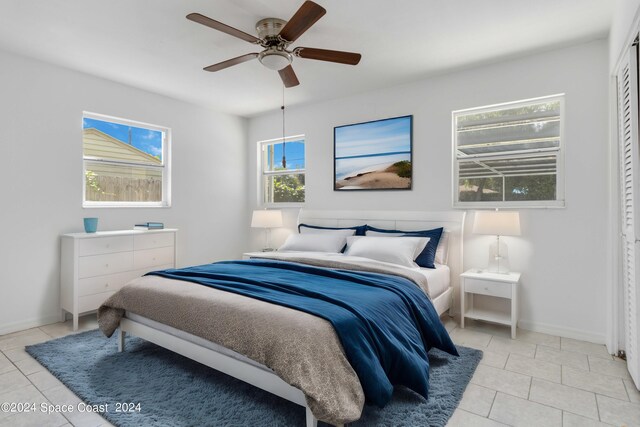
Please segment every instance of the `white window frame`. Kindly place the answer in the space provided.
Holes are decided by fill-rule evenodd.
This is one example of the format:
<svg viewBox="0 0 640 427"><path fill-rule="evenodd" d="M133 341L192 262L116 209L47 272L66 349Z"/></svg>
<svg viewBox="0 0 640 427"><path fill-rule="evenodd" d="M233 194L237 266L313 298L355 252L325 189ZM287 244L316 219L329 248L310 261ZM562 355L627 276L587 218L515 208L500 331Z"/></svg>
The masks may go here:
<svg viewBox="0 0 640 427"><path fill-rule="evenodd" d="M452 204L454 208L474 209L511 208L565 208L565 190L564 161L566 153L566 143L564 135L565 107L565 93L516 101L458 110L452 111ZM457 157L457 143L456 116L472 113L479 113L507 109L545 102L551 102L559 100L560 114L559 149L552 151L557 154L556 173L556 200L516 201L486 201L462 202L458 200L459 194L459 165ZM522 154L544 153L546 149L534 149L519 152ZM505 155L492 156L482 155L485 160L505 157ZM513 158L513 154L507 156Z"/></svg>
<svg viewBox="0 0 640 427"><path fill-rule="evenodd" d="M139 165L134 162L111 161L84 156L84 150L82 156L83 167L82 182L82 204L83 208L123 208L142 207L146 208L153 207L167 208L171 206L171 128L142 122L95 113L83 111L83 118L89 118L123 125L143 128L163 132L165 137L162 143L162 166L153 166L154 167L162 168L162 201L158 202L134 202L124 201L120 202L110 201L86 201L86 167L87 161L100 162L111 164L130 165ZM150 165L143 164L142 166L146 167Z"/></svg>
<svg viewBox="0 0 640 427"><path fill-rule="evenodd" d="M306 202L306 176L307 154L306 139L304 134L288 136L283 139L285 143L303 140L305 145L305 169L294 169L283 171L265 171L266 164L263 156L264 146L277 144L284 142L282 137L257 142L257 162L258 180L257 205L261 207L303 207ZM305 202L265 202L265 194L266 177L273 176L292 175L294 174L301 174L305 175Z"/></svg>

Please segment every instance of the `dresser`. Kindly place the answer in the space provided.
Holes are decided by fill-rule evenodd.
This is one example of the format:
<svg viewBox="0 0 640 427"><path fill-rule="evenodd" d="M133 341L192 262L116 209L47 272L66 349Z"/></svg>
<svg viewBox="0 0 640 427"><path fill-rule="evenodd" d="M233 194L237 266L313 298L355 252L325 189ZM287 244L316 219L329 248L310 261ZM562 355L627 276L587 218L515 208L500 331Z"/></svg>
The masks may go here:
<svg viewBox="0 0 640 427"><path fill-rule="evenodd" d="M150 271L176 267L176 249L177 229L163 229L161 230L123 230L92 233L75 233L61 235L61 262L60 293L61 313L64 321L67 312L72 314L74 331L78 329L78 316L95 310L110 296L130 281Z"/></svg>

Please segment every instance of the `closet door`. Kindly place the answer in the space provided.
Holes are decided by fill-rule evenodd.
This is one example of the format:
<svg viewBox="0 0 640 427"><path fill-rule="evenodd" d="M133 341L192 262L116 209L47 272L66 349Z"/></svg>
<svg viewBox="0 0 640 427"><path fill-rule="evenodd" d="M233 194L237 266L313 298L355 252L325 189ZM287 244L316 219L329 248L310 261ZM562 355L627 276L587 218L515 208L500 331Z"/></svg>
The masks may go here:
<svg viewBox="0 0 640 427"><path fill-rule="evenodd" d="M640 388L640 358L639 352L640 331L638 327L640 323L639 297L638 284L640 260L640 253L638 233L640 226L640 199L638 191L640 187L640 177L639 168L640 164L638 130L638 73L637 48L635 44L630 50L629 58L622 64L617 77L618 93L618 124L620 148L621 208L622 217L623 275L623 300L625 335L625 348L628 369L635 383L636 387Z"/></svg>

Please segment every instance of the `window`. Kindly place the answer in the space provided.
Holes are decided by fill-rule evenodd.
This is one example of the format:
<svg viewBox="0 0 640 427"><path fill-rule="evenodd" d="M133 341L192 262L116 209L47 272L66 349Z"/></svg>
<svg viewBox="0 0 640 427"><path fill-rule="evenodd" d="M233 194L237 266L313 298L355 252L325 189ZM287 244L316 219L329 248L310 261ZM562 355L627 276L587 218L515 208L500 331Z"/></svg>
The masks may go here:
<svg viewBox="0 0 640 427"><path fill-rule="evenodd" d="M534 99L453 112L454 173L453 177L454 207L559 207L564 206L562 121L564 94Z"/></svg>
<svg viewBox="0 0 640 427"><path fill-rule="evenodd" d="M86 112L83 115L83 154L84 170L83 207L131 207L170 206L169 148L170 140L170 129Z"/></svg>
<svg viewBox="0 0 640 427"><path fill-rule="evenodd" d="M284 138L259 142L261 178L260 199L261 204L297 204L305 202L305 146L304 135Z"/></svg>

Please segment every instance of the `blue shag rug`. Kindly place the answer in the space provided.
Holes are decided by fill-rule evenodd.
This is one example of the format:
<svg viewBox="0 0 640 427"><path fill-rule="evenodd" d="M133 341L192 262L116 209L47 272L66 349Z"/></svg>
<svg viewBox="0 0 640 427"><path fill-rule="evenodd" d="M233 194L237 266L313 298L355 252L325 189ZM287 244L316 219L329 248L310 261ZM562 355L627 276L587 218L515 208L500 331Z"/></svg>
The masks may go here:
<svg viewBox="0 0 640 427"><path fill-rule="evenodd" d="M127 337L126 352L118 354L116 338L106 339L100 331L94 330L30 346L25 350L87 403L98 405L108 403L110 409L101 415L116 426L305 426L304 408L151 343L135 337ZM349 426L444 426L454 411L482 356L482 351L458 346L459 359L436 349L430 351L430 393L428 401L404 387L397 387L391 402L383 409L367 404L360 419ZM114 412L115 402L140 403L140 412L124 413Z"/></svg>

